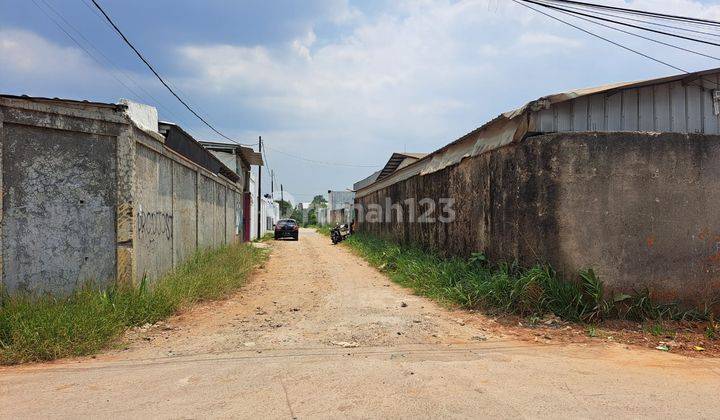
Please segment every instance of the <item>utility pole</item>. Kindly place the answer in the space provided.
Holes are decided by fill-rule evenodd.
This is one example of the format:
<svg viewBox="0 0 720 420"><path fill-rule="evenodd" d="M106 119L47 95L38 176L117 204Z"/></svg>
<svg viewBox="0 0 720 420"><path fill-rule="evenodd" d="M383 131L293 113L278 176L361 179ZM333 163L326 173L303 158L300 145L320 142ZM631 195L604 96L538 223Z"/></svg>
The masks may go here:
<svg viewBox="0 0 720 420"><path fill-rule="evenodd" d="M258 207L257 212L257 236L259 240L261 237L261 207L262 199L261 190L261 186L262 164L258 168L258 194L257 203ZM262 149L263 145L261 136L259 136L259 151L262 157Z"/></svg>
<svg viewBox="0 0 720 420"><path fill-rule="evenodd" d="M280 184L281 194L281 203L280 208L281 206L281 214L282 212L282 205L284 205L284 199L283 188L283 184Z"/></svg>
<svg viewBox="0 0 720 420"><path fill-rule="evenodd" d="M271 197L273 201L274 199L274 170L271 169L270 171L271 175Z"/></svg>

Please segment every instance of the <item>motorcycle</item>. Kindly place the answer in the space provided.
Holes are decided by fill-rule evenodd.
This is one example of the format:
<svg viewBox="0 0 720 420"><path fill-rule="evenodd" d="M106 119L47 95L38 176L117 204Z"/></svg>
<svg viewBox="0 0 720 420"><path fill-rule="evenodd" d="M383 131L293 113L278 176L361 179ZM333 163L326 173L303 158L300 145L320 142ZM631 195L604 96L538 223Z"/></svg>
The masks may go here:
<svg viewBox="0 0 720 420"><path fill-rule="evenodd" d="M330 234L331 240L334 245L340 242L345 239L351 234L353 233L352 224L343 224L337 225L331 229Z"/></svg>

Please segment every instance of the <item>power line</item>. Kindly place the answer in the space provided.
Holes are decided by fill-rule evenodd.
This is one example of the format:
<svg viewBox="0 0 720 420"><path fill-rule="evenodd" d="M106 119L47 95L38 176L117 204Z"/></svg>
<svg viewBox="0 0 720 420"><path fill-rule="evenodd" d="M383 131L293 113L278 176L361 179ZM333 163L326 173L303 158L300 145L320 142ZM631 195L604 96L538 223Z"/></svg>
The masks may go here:
<svg viewBox="0 0 720 420"><path fill-rule="evenodd" d="M708 58L720 61L720 57L710 55L697 51L686 48L648 37L628 31L618 28L599 22L594 21L590 19L579 16L574 16L571 12L567 11L563 11L557 10L561 13L585 21L623 33L633 36L656 43L676 49L694 54Z"/></svg>
<svg viewBox="0 0 720 420"><path fill-rule="evenodd" d="M266 154L267 145L263 145L266 147L263 147L260 151L263 158L266 169L271 180L271 183L274 178L274 177L269 165L269 161L267 158L267 152Z"/></svg>
<svg viewBox="0 0 720 420"><path fill-rule="evenodd" d="M620 11L638 15L650 16L665 19L682 21L712 26L720 26L720 22L712 20L670 14L666 14L655 12L645 11L637 9L626 8L586 2L571 0L552 0L559 3L572 4L595 8L610 10Z"/></svg>
<svg viewBox="0 0 720 420"><path fill-rule="evenodd" d="M112 31L115 32L113 26L109 24L102 14L93 6L86 0L81 0L84 5L94 14L99 17L102 22ZM168 82L173 88L179 92L186 98L185 100L192 106L197 109L204 114L209 114L195 103L194 103L187 98L188 95L179 88L168 81ZM251 146L257 145L257 143L253 143ZM177 120L180 118L173 117ZM155 101L159 102L156 98Z"/></svg>
<svg viewBox="0 0 720 420"><path fill-rule="evenodd" d="M678 26L670 25L652 21L633 18L616 13L609 13L595 10L591 7L585 6L586 8L565 5L564 8L582 11L592 10L595 14L641 23L683 31L716 37L720 37L720 33L709 32L685 28ZM551 2L554 0L546 0Z"/></svg>
<svg viewBox="0 0 720 420"><path fill-rule="evenodd" d="M45 0L41 0L44 5L56 15L71 29L84 40L87 45L104 58L107 63L119 73L126 77L129 82L133 84L140 90L146 94L146 98L133 89L126 85L111 73L110 74L130 92L138 99L148 102L156 102L169 115L176 118L172 112L168 109L156 98L144 88L126 72L121 69L117 64L92 43L88 38L84 36L82 32L64 17L58 10ZM75 39L61 27L61 25L45 12L35 0L32 2L60 29L80 48L102 67L105 67L96 57L87 50ZM148 101L147 96L152 99Z"/></svg>
<svg viewBox="0 0 720 420"><path fill-rule="evenodd" d="M40 0L45 6L61 19L64 24L71 29L81 38L86 42L89 47L106 60L104 64L99 58L89 50L76 38L65 29L62 24L54 18L38 3L34 0L32 0L36 7L69 39L88 56L98 64L101 69L105 69L112 78L122 86L137 100L141 102L152 103L156 104L170 116L175 119L180 120L177 116L159 100L149 92L129 74L121 69L120 66L98 48L76 27L69 21L55 8L45 0ZM147 97L130 87L113 72L104 68L106 64L115 69L118 73L123 75L131 83L141 91L145 93ZM99 16L98 12L89 5L83 0L83 2L91 11ZM256 145L256 143L249 146Z"/></svg>
<svg viewBox="0 0 720 420"><path fill-rule="evenodd" d="M618 21L589 14L571 10L549 4L543 3L533 0L522 0L522 1L548 8L561 11L565 11L574 14L588 17L595 19L630 27L637 29L682 39L714 46L720 47L720 43L699 39L691 37L645 27L633 24Z"/></svg>
<svg viewBox="0 0 720 420"><path fill-rule="evenodd" d="M562 19L523 3L529 0L511 0L515 3L567 25L599 39L603 40L616 46L666 66L684 73L689 73L689 71L676 66L626 46L614 41L573 24Z"/></svg>
<svg viewBox="0 0 720 420"><path fill-rule="evenodd" d="M90 0L102 14L107 21L123 40L135 53L141 60L151 71L160 82L169 90L171 94L195 116L213 131L222 137L230 141L239 145L244 145L227 136L218 130L192 108L178 95L140 52L129 40L100 5L96 0Z"/></svg>
<svg viewBox="0 0 720 420"><path fill-rule="evenodd" d="M104 64L70 33L54 18L34 0L32 1L35 5L50 21L74 43L92 59L102 68L104 68ZM118 83L126 88L136 99L141 100L142 96L136 91L126 84L112 72L108 72Z"/></svg>

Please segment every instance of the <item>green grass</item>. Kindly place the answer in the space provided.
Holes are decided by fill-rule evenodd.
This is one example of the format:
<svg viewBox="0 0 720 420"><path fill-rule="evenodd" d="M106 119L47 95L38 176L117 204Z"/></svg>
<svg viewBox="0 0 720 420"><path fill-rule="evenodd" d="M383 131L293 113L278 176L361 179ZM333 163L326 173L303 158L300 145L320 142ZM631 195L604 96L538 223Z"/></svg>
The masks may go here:
<svg viewBox="0 0 720 420"><path fill-rule="evenodd" d="M383 271L394 281L413 290L417 294L428 297L443 303L469 308L516 314L523 316L541 316L549 312L571 321L593 323L609 318L619 318L639 320L650 319L706 319L708 314L694 310L684 311L676 305L661 305L653 303L647 292L632 295L608 293L592 269L583 270L571 278L561 278L550 266L538 264L532 267L521 267L516 264L503 263L491 264L483 254L473 254L470 259L454 258L443 258L434 253L411 247L401 246L392 242L356 233L344 242L373 265Z"/></svg>
<svg viewBox="0 0 720 420"><path fill-rule="evenodd" d="M167 317L199 301L219 299L227 296L242 285L250 272L265 259L266 251L245 244L236 244L208 252L199 253L175 271L160 279L150 288L144 281L138 288L124 287L103 291L89 285L65 298L20 296L4 297L0 303L0 364L45 361L63 357L88 355L108 347L129 327L152 323Z"/></svg>
<svg viewBox="0 0 720 420"><path fill-rule="evenodd" d="M315 230L319 233L326 236L330 236L330 230L331 230L330 226L317 226L316 225Z"/></svg>
<svg viewBox="0 0 720 420"><path fill-rule="evenodd" d="M263 236L258 239L253 240L253 242L264 242L272 240L274 237L274 233L272 232L265 232Z"/></svg>

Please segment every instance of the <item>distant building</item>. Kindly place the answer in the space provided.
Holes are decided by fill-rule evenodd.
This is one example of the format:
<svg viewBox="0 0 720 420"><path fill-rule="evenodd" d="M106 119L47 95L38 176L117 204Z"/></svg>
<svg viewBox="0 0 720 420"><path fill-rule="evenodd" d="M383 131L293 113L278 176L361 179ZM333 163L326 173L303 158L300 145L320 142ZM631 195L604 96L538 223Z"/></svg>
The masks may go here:
<svg viewBox="0 0 720 420"><path fill-rule="evenodd" d="M239 177L238 183L242 186L243 191L249 191L249 174L251 165L263 165L262 157L260 153L256 152L251 148L233 144L204 141L198 142L220 161L235 172Z"/></svg>
<svg viewBox="0 0 720 420"><path fill-rule="evenodd" d="M251 185L251 165L258 165L262 166L263 162L261 154L248 147L241 146L236 144L201 141L198 143L218 160L231 169L237 174L237 182L244 194L244 202L242 208L242 222L239 228L242 233L241 237L245 241L249 241L257 237L257 228L253 228L257 223L257 210L253 211L257 205L257 188Z"/></svg>
<svg viewBox="0 0 720 420"><path fill-rule="evenodd" d="M378 170L369 176L353 184L353 191L356 191L361 189L375 182L380 174L381 170Z"/></svg>
<svg viewBox="0 0 720 420"><path fill-rule="evenodd" d="M274 226L280 218L280 212L279 203L264 195L260 200L260 215L259 219L261 224L260 229L260 237L274 230ZM252 199L249 205L249 212L251 216L248 222L249 226L248 239L253 240L258 239L258 230L257 228L258 218L257 181L257 175L251 172L249 183L250 192L249 195Z"/></svg>
<svg viewBox="0 0 720 420"><path fill-rule="evenodd" d="M395 152L390 157L382 169L375 172L369 176L353 184L353 191L358 191L376 182L377 181L387 177L394 172L407 166L421 159L427 155L427 153L421 153Z"/></svg>
<svg viewBox="0 0 720 420"><path fill-rule="evenodd" d="M327 223L331 225L351 222L354 218L354 202L355 192L346 190L344 191L336 191L328 190L327 217Z"/></svg>
<svg viewBox="0 0 720 420"><path fill-rule="evenodd" d="M381 180L389 176L396 171L401 169L414 163L426 156L428 153L406 153L394 152L385 165L380 171L375 181Z"/></svg>

